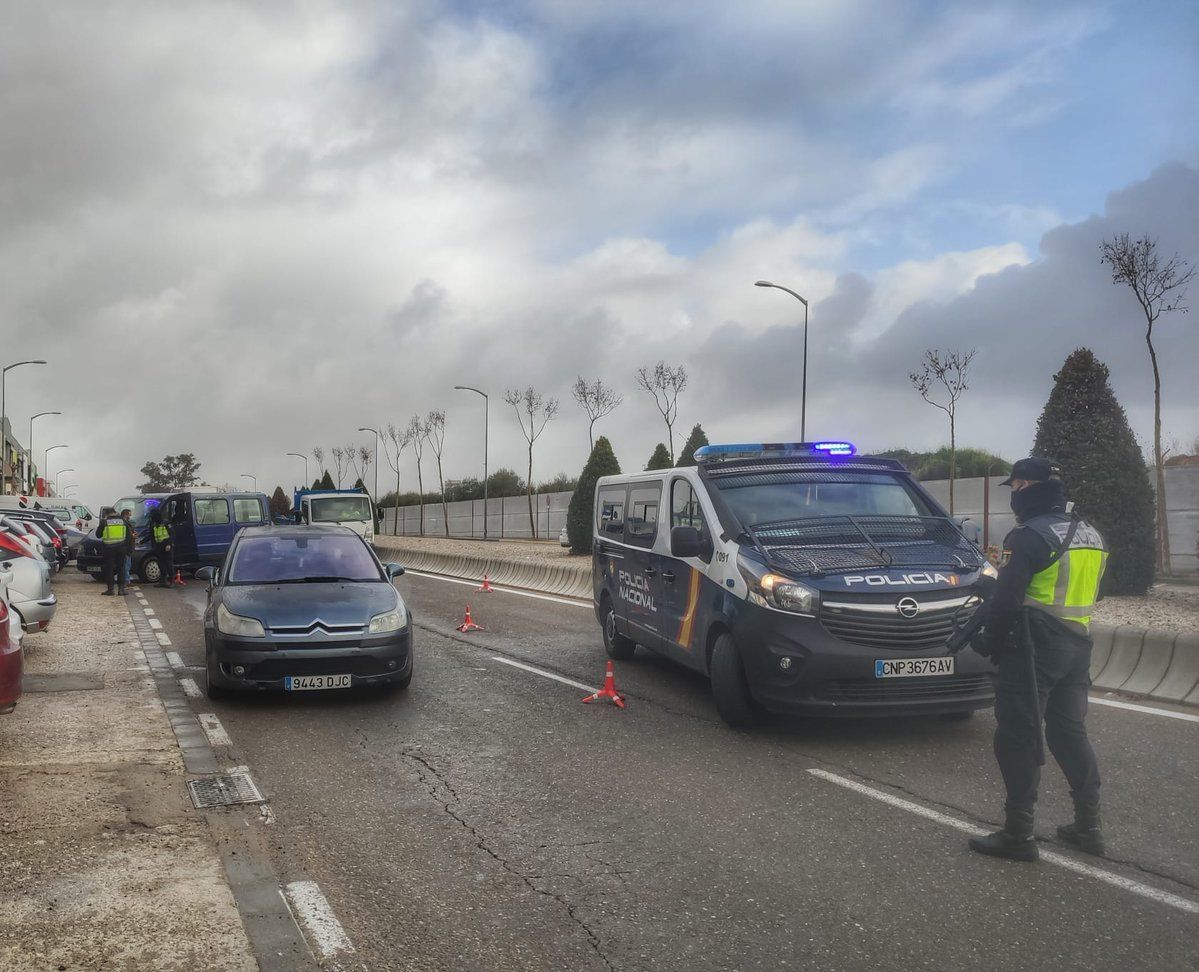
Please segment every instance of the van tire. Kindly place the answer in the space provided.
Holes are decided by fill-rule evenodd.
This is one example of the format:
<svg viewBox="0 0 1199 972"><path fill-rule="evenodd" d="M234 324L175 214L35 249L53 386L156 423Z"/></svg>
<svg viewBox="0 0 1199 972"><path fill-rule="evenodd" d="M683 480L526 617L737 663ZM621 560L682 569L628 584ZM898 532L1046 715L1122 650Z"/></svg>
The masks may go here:
<svg viewBox="0 0 1199 972"><path fill-rule="evenodd" d="M636 648L636 642L620 633L617 628L615 612L610 598L605 595L602 606L604 620L603 625L603 637L606 653L609 658L622 661L631 660L634 656Z"/></svg>
<svg viewBox="0 0 1199 972"><path fill-rule="evenodd" d="M137 572L143 583L152 584L159 582L162 578L163 573L160 561L154 556L147 556L140 564Z"/></svg>
<svg viewBox="0 0 1199 972"><path fill-rule="evenodd" d="M757 712L749 690L743 664L732 636L726 632L719 634L713 646L710 664L710 676L712 692L720 717L729 725L735 728L748 728L756 722Z"/></svg>

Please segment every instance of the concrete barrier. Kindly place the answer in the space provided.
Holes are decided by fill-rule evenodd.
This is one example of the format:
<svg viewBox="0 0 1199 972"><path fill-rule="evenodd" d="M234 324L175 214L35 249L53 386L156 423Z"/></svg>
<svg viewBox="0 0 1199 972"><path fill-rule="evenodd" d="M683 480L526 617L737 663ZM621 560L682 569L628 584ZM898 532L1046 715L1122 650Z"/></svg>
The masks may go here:
<svg viewBox="0 0 1199 972"><path fill-rule="evenodd" d="M1150 695L1163 679L1171 664L1177 633L1159 630L1148 630L1143 639L1141 654L1136 667L1128 679L1120 687L1121 691L1133 694Z"/></svg>
<svg viewBox="0 0 1199 972"><path fill-rule="evenodd" d="M1111 655L1098 677L1094 679L1094 685L1100 688L1117 690L1126 682L1135 670L1140 659L1142 646L1146 635L1146 630L1122 626L1115 630Z"/></svg>
<svg viewBox="0 0 1199 972"><path fill-rule="evenodd" d="M1175 642L1173 656L1170 666L1162 680L1153 690L1153 697L1168 701L1186 701L1192 703L1199 703L1199 633L1179 634Z"/></svg>
<svg viewBox="0 0 1199 972"><path fill-rule="evenodd" d="M1093 682L1106 665L1110 657L1114 640L1115 628L1110 626L1092 625L1091 630L1093 641L1093 646L1090 672L1090 676Z"/></svg>

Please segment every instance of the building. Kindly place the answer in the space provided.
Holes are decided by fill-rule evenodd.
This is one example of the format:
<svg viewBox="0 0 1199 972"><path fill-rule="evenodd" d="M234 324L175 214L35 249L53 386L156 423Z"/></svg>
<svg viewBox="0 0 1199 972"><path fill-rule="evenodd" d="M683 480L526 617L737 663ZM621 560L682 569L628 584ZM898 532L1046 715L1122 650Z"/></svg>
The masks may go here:
<svg viewBox="0 0 1199 972"><path fill-rule="evenodd" d="M17 439L11 428L11 423L5 417L2 432L3 450L2 459L5 476L5 491L11 495L19 494L25 491L27 485L37 473L36 467L32 465L28 451Z"/></svg>

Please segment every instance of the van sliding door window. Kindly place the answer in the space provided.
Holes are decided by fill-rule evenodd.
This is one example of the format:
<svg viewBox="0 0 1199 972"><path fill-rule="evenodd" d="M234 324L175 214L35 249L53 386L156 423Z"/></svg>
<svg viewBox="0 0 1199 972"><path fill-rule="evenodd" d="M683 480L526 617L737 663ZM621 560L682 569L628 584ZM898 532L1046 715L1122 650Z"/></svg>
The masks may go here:
<svg viewBox="0 0 1199 972"><path fill-rule="evenodd" d="M612 539L622 539L624 530L625 487L604 487L598 492L597 507L597 521L599 533Z"/></svg>
<svg viewBox="0 0 1199 972"><path fill-rule="evenodd" d="M655 484L650 486L635 486L630 489L629 498L629 512L626 524L626 542L636 546L651 547L656 536L658 515L661 496L661 484Z"/></svg>
<svg viewBox="0 0 1199 972"><path fill-rule="evenodd" d="M230 519L229 507L227 499L203 498L195 498L194 504L196 523L200 525L215 525L228 524Z"/></svg>
<svg viewBox="0 0 1199 972"><path fill-rule="evenodd" d="M253 524L265 522L260 499L254 498L237 498L233 500L234 506L234 519L241 524Z"/></svg>

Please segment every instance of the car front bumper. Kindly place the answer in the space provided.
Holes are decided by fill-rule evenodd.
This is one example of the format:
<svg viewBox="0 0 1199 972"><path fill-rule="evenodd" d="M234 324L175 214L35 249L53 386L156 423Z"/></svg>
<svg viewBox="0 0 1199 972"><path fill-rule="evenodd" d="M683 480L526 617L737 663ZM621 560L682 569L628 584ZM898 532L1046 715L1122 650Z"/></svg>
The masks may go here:
<svg viewBox="0 0 1199 972"><path fill-rule="evenodd" d="M883 678L875 676L875 661L947 656L943 647L924 650L891 650L850 643L830 633L817 619L790 615L752 605L743 605L732 633L742 658L751 692L758 703L771 712L796 715L858 717L937 714L968 711L993 705L995 670L988 660L967 649L956 655L954 675ZM779 664L784 657L790 659L790 668L785 670Z"/></svg>
<svg viewBox="0 0 1199 972"><path fill-rule="evenodd" d="M206 649L209 668L216 675L214 682L218 687L251 690L284 690L286 678L290 676L350 674L353 687L394 682L408 677L412 671L412 620L405 628L385 635L348 641L334 639L278 642L265 642L261 639L226 638L211 628L206 629Z"/></svg>

